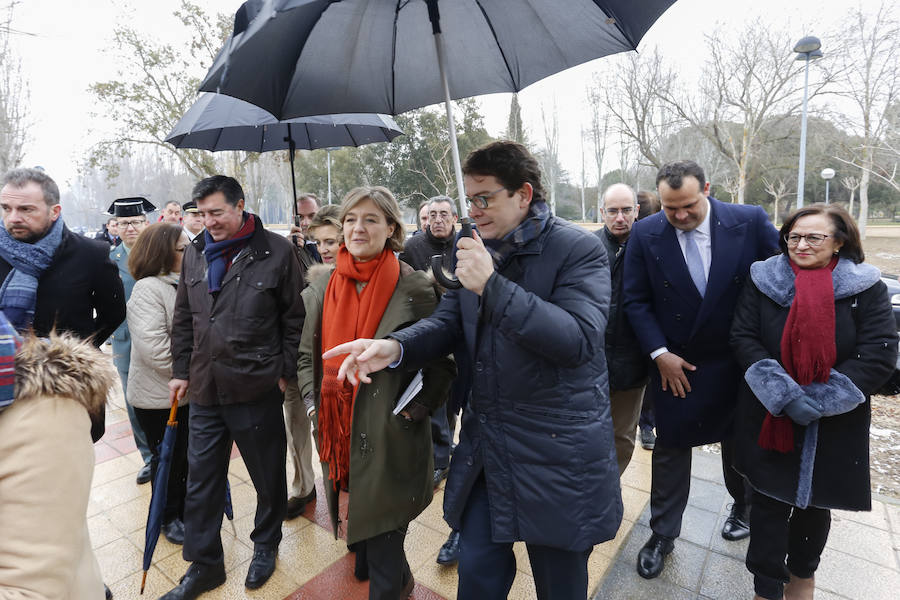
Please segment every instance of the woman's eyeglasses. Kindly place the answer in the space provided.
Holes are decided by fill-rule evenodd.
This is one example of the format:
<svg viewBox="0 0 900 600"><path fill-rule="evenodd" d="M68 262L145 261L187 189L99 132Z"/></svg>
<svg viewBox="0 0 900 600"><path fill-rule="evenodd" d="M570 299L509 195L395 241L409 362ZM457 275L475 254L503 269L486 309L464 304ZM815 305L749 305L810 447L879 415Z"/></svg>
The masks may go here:
<svg viewBox="0 0 900 600"><path fill-rule="evenodd" d="M825 239L832 236L825 234L810 233L805 235L795 234L794 233L784 236L784 240L789 247L795 247L799 244L801 239L805 239L808 245L812 247L816 247L820 246L824 243Z"/></svg>

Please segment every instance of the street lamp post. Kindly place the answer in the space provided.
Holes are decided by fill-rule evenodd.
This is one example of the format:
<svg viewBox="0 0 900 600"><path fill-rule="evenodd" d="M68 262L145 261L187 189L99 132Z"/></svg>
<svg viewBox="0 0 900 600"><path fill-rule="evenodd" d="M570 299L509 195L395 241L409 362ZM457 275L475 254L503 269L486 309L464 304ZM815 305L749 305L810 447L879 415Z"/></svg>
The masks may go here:
<svg viewBox="0 0 900 600"><path fill-rule="evenodd" d="M798 53L796 59L806 61L805 69L801 121L801 130L797 198L797 208L801 208L803 204L805 169L806 139L807 131L807 109L809 65L810 60L821 58L823 54L820 50L821 42L817 37L807 36L798 41L793 50Z"/></svg>
<svg viewBox="0 0 900 600"><path fill-rule="evenodd" d="M829 204L829 186L830 180L834 177L836 173L834 169L826 168L821 171L820 175L825 181L826 185L825 200L825 204Z"/></svg>
<svg viewBox="0 0 900 600"><path fill-rule="evenodd" d="M328 205L332 205L332 197L331 174L331 160L330 156L332 151L341 149L337 147L330 147L326 148L327 160L327 201Z"/></svg>

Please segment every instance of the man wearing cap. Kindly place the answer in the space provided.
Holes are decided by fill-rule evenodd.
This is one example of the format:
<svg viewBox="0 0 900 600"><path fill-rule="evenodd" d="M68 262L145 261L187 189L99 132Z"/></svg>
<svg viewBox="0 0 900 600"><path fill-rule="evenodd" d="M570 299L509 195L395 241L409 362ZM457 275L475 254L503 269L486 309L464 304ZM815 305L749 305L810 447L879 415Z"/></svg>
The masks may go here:
<svg viewBox="0 0 900 600"><path fill-rule="evenodd" d="M3 214L3 226L0 231L0 309L20 332L32 327L38 336L47 336L51 330L66 331L99 346L126 317L126 303L122 284L110 259L108 245L73 233L67 228L61 215L58 185L41 170L20 168L7 172L0 181L0 204ZM103 434L102 416L94 424L92 434L95 441Z"/></svg>
<svg viewBox="0 0 900 600"><path fill-rule="evenodd" d="M183 214L182 221L183 228L191 241L204 229L203 218L199 212L195 201L191 200L182 205Z"/></svg>
<svg viewBox="0 0 900 600"><path fill-rule="evenodd" d="M192 194L207 229L186 248L176 299L172 335L173 377L169 383L171 399L187 393L191 404L188 452L189 473L185 507L185 541L182 556L191 564L179 585L162 597L166 600L189 600L226 582L222 543L220 533L232 440L236 442L257 494L257 506L251 538L254 549L244 584L249 590L261 587L274 572L287 500L286 469L286 438L282 404L288 382L297 378L297 356L302 318L300 265L289 240L264 228L259 216L244 211L244 191L234 178L218 175L197 182Z"/></svg>
<svg viewBox="0 0 900 600"><path fill-rule="evenodd" d="M136 283L128 267L128 258L130 251L139 235L147 226L146 214L157 208L143 197L131 197L115 200L107 211L116 217L121 244L110 251L110 257L117 266L124 290L126 304ZM126 395L131 349L131 339L126 320L113 332L112 339L113 361L120 377L124 397ZM125 402L134 439L144 463L137 476L137 484L144 484L150 480L151 472L150 462L151 454L145 435L135 415L133 407Z"/></svg>

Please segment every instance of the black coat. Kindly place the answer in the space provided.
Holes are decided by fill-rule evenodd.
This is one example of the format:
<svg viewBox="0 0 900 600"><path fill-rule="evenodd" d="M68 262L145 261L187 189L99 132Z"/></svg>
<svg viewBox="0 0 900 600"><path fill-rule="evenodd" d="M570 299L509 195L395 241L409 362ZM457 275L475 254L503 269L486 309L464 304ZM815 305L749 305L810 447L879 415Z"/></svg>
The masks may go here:
<svg viewBox="0 0 900 600"><path fill-rule="evenodd" d="M879 280L877 272L866 281L853 287L838 282L844 270L863 270L843 259L833 274L835 281L835 334L837 357L834 370L846 375L865 396L866 400L848 413L820 418L809 506L853 510L871 509L869 465L870 394L888 378L896 360L897 335L885 284ZM786 259L780 256L754 265L736 308L731 333L731 343L742 372L764 359L774 359L781 365L780 343L793 296L793 272L787 267L788 274L771 267ZM771 497L793 505L797 490L805 428L794 424L795 450L787 454L760 448L757 441L767 411L744 381L740 394L738 412L735 422L735 467L749 479L754 488Z"/></svg>
<svg viewBox="0 0 900 600"><path fill-rule="evenodd" d="M606 253L596 236L552 216L541 234L514 252L491 276L481 297L466 289L447 291L433 315L408 328L389 335L403 344L405 364L413 368L452 351L457 362L471 364L472 388L463 416L460 442L454 453L444 499L445 520L458 529L471 489L480 473L485 473L492 523L492 539L496 542L521 541L580 552L615 536L623 514L609 405L607 370L603 341L609 305L609 274Z"/></svg>
<svg viewBox="0 0 900 600"><path fill-rule="evenodd" d="M451 270L454 256L453 251L455 246L456 236L452 235L442 239L432 235L430 229L426 229L421 235L413 236L405 242L404 249L398 258L418 270L430 271L431 257L435 255L442 255L442 264L445 270Z"/></svg>
<svg viewBox="0 0 900 600"><path fill-rule="evenodd" d="M257 216L256 228L247 246L235 259L223 278L221 288L215 296L208 291L207 264L204 255L205 235L198 235L186 250L176 298L172 337L173 377L190 381L189 393L191 402L206 406L253 402L269 394L281 377L291 382L297 378L297 355L304 312L300 296L302 285L297 255L290 241L265 229Z"/></svg>
<svg viewBox="0 0 900 600"><path fill-rule="evenodd" d="M123 288L116 265L110 260L108 244L74 233L64 225L60 244L48 269L44 271L39 279L33 327L37 336L47 336L54 327L59 331L68 331L83 339L90 339L98 348L126 318L126 305ZM4 280L13 267L0 257L0 283Z"/></svg>
<svg viewBox="0 0 900 600"><path fill-rule="evenodd" d="M637 339L624 310L624 297L623 286L624 260L626 243L621 243L604 228L594 233L601 239L607 252L611 276L611 295L609 317L605 335L605 348L609 372L610 390L623 390L640 387L646 385L648 378L649 357L642 352Z"/></svg>

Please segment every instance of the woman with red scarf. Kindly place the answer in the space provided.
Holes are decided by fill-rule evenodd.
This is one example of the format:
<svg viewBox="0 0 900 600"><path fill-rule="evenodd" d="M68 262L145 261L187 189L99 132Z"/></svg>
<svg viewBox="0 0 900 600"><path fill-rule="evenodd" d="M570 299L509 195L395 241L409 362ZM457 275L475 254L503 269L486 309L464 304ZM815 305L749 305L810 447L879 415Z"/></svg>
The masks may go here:
<svg viewBox="0 0 900 600"><path fill-rule="evenodd" d="M857 227L845 209L835 205L815 204L792 212L780 230L782 254L752 265L750 279L736 308L731 333L732 346L746 376L735 422L735 468L746 476L754 491L750 517L751 538L745 563L754 575L755 599L813 599L815 572L830 529L830 509L871 511L869 452L870 394L891 375L897 356L897 336L887 292L878 269L866 264Z"/></svg>
<svg viewBox="0 0 900 600"><path fill-rule="evenodd" d="M322 351L358 338L381 338L431 314L437 303L435 288L424 272L416 271L397 260L405 236L400 210L391 192L382 187L361 187L350 191L341 203L340 216L343 238L333 270L311 270L309 286L302 293L306 310L298 363L301 395L313 394L318 435L318 444L328 506L335 533L345 526L347 543L357 552L357 577L370 579L369 599L397 600L409 596L415 586L403 547L408 523L424 510L432 499L433 458L428 413L445 401L455 370L452 360L444 358L423 369L423 388L399 414L393 414L398 401L417 373L390 369L372 375L371 380L355 386L336 378L343 356L321 361ZM340 490L350 491L347 505L338 502Z"/></svg>

